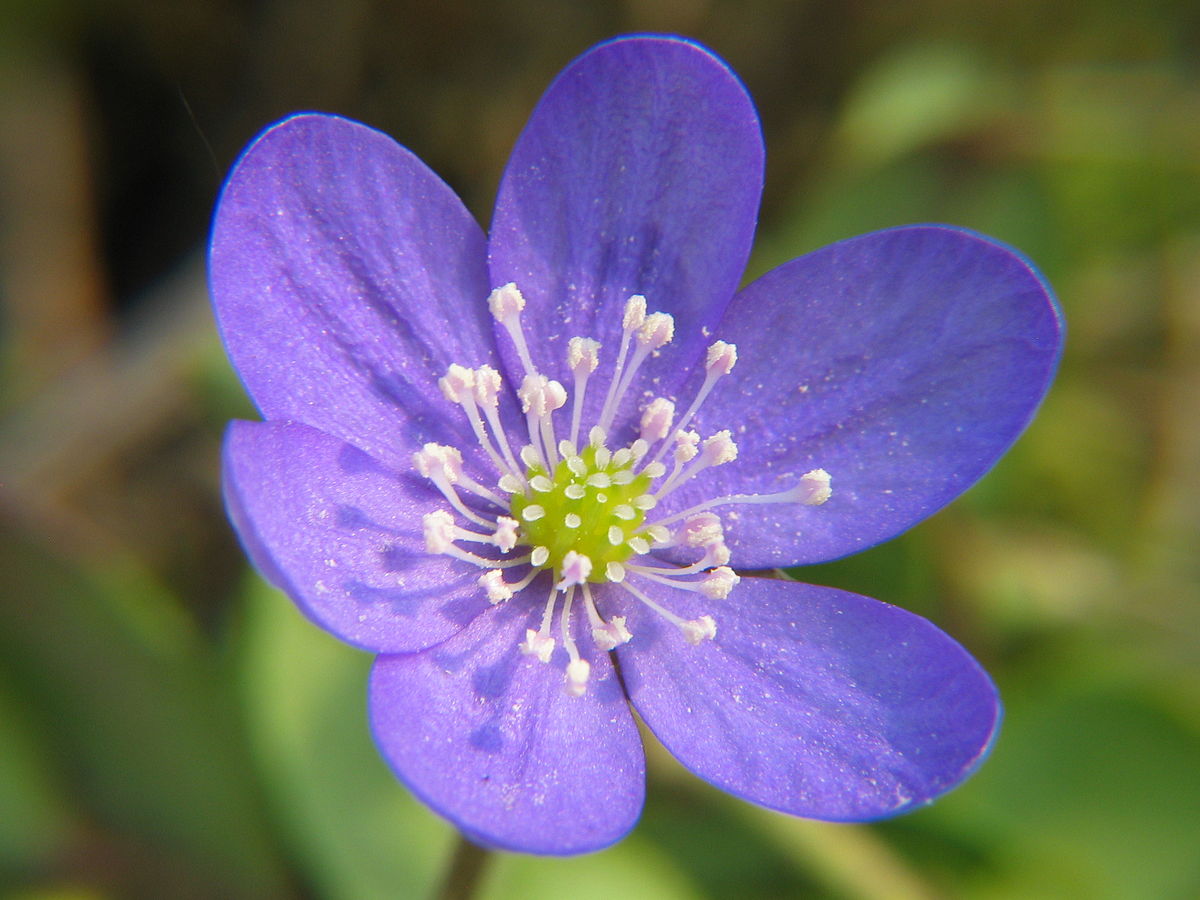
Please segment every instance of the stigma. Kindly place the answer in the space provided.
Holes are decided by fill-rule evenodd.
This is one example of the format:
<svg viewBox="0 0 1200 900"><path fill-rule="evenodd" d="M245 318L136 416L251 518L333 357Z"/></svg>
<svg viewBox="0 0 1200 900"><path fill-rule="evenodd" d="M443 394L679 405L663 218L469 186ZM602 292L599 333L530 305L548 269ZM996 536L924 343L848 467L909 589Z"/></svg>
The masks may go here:
<svg viewBox="0 0 1200 900"><path fill-rule="evenodd" d="M512 393L504 392L501 374L489 366L451 365L438 384L446 401L461 408L494 477L484 484L467 474L462 449L430 443L413 455L414 468L442 495L448 505L423 516L426 549L480 568L479 591L492 604L516 602L542 604L539 628L529 628L518 649L537 664L550 664L560 650L565 653L564 690L574 697L586 693L592 665L575 642L579 627L588 629L595 648L604 653L636 639L617 612L626 601L642 604L678 631L688 644L697 645L717 637L717 621L707 613L688 620L672 611L671 591L683 591L713 600L727 598L739 583L717 509L734 504L785 503L820 506L832 496L831 477L823 468L797 474L790 489L777 493L716 496L666 517L655 513L661 502L686 483L703 483L705 470L735 462L739 452L730 429L703 435L690 427L703 402L737 364L737 346L718 339L707 348L703 381L681 415L673 398L651 396L638 413L627 409L633 398L649 396L635 388L644 361L663 352L674 338L675 322L668 312L647 312L647 298L637 293L626 301L621 318L621 333L598 417L584 432L584 400L602 360L601 343L586 336L572 337L565 346L571 389L539 372L521 323L526 299L512 282L494 290L487 300L492 315L508 334L524 373ZM513 396L525 424L520 434L508 434L502 423L499 403ZM610 447L608 438L620 416L637 423L637 437L624 446Z"/></svg>

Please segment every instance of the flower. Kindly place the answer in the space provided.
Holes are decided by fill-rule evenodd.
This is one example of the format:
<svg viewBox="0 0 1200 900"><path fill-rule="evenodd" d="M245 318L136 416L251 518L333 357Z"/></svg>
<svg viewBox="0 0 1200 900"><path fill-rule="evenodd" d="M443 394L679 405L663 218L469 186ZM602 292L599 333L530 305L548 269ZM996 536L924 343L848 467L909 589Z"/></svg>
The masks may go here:
<svg viewBox="0 0 1200 900"><path fill-rule="evenodd" d="M1050 381L1060 350L1060 318L1046 285L1026 260L986 237L944 225L897 228L842 242L786 263L739 291L761 198L763 154L758 116L738 79L707 50L679 38L635 37L603 43L569 65L539 102L506 167L488 237L445 184L404 148L368 127L330 115L296 115L264 131L239 160L219 200L211 243L210 284L226 349L265 421L231 423L224 450L224 485L230 516L254 564L314 621L345 641L378 654L368 687L373 736L398 777L422 800L481 844L532 853L571 854L606 847L633 827L644 800L644 758L629 704L686 768L744 799L797 815L845 822L889 816L929 802L971 774L991 746L1001 712L993 682L959 644L919 616L843 591L745 573L837 558L895 536L955 498L994 463L1029 421Z"/></svg>

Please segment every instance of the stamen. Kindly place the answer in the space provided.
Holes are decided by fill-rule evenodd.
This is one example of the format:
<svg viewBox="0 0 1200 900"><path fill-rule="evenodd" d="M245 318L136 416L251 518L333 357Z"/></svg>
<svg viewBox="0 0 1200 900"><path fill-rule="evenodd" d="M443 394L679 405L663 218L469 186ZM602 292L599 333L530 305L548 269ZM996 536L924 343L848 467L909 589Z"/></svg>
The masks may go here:
<svg viewBox="0 0 1200 900"><path fill-rule="evenodd" d="M581 421L584 398L589 377L597 368L599 359L598 354L600 343L592 338L575 337L568 340L567 357L568 367L574 375L574 391L570 435L571 443L577 444Z"/></svg>
<svg viewBox="0 0 1200 900"><path fill-rule="evenodd" d="M698 644L702 639L715 637L716 629L715 622L710 615L704 615L694 620L685 620L675 614L650 598L643 592L626 581L621 583L621 587L668 621L680 629L687 641L692 644Z"/></svg>
<svg viewBox="0 0 1200 900"><path fill-rule="evenodd" d="M677 432L682 431L691 421L720 378L730 373L737 360L736 345L718 340L708 347L705 365L706 376L696 396L677 426ZM666 451L668 444L663 444L654 458L659 459Z"/></svg>
<svg viewBox="0 0 1200 900"><path fill-rule="evenodd" d="M737 458L738 450L729 430L722 430L706 439L698 459L694 459L684 471L677 465L670 478L660 487L655 496L661 499L705 469L725 464Z"/></svg>
<svg viewBox="0 0 1200 900"><path fill-rule="evenodd" d="M614 616L609 622L605 622L597 611L589 586L584 583L583 588L585 610L590 624L593 638L598 648L604 651L609 651L631 640L632 636L626 626L626 617Z"/></svg>
<svg viewBox="0 0 1200 900"><path fill-rule="evenodd" d="M746 494L732 495L711 499L652 523L656 525L665 525L718 506L734 504L779 503L799 503L809 506L816 506L825 503L831 496L831 476L823 469L815 469L805 474L793 488L781 492L769 494Z"/></svg>
<svg viewBox="0 0 1200 900"><path fill-rule="evenodd" d="M489 308L493 316L509 333L527 375L535 374L536 370L532 363L520 320L520 314L526 304L525 299L515 283L511 282L492 291L488 299Z"/></svg>
<svg viewBox="0 0 1200 900"><path fill-rule="evenodd" d="M636 334L637 345L627 368L621 375L612 406L604 411L609 415L607 420L602 418L601 423L604 427L608 428L633 380L637 372L647 357L671 341L674 331L674 321L672 315L661 312L656 312L646 317Z"/></svg>
<svg viewBox="0 0 1200 900"><path fill-rule="evenodd" d="M431 480L446 499L461 515L477 524L489 527L494 524L466 507L452 485L460 482L469 489L483 488L463 474L462 467L462 455L456 448L427 442L422 449L413 454L414 464L421 475ZM487 499L497 502L500 498L493 500L485 494L474 491ZM496 504L503 508L505 504L501 501Z"/></svg>
<svg viewBox="0 0 1200 900"><path fill-rule="evenodd" d="M644 296L635 294L627 299L623 319L623 332L614 369L599 420L599 426L607 430L611 423L618 395L618 386L621 382L631 337L643 326L646 316L646 300Z"/></svg>
<svg viewBox="0 0 1200 900"><path fill-rule="evenodd" d="M579 553L574 550L569 550L564 556L560 569L561 580L556 584L557 589L565 592L569 587L586 582L593 568L591 559L587 556Z"/></svg>
<svg viewBox="0 0 1200 900"><path fill-rule="evenodd" d="M570 614L576 586L572 585L567 589L560 621L562 641L570 659L565 672L565 690L571 696L582 696L586 691L587 682L590 676L590 663L581 658L570 631Z"/></svg>
<svg viewBox="0 0 1200 900"><path fill-rule="evenodd" d="M517 464L507 438L506 431L500 422L498 409L500 389L502 382L499 372L490 366L484 365L475 371L475 385L474 398L477 405L483 409L492 433L495 435L501 452L513 475L520 479L521 475L521 467Z"/></svg>

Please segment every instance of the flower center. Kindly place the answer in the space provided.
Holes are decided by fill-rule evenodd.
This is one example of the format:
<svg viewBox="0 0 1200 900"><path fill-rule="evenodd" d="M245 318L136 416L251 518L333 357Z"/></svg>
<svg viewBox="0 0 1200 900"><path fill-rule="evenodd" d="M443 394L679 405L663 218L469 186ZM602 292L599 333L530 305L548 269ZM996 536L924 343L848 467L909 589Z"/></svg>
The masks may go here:
<svg viewBox="0 0 1200 900"><path fill-rule="evenodd" d="M645 298L636 294L627 301L622 320L622 337L599 416L581 446L582 410L590 376L598 367L600 343L578 336L567 341L567 364L574 380L567 439L557 440L555 414L568 404L569 391L537 370L520 322L525 300L513 283L494 290L488 300L493 317L510 335L525 374L515 393L528 430L515 455L499 413L503 382L495 368L452 365L438 384L447 400L462 407L482 450L499 476L493 489L466 474L460 449L429 443L413 456L418 472L431 481L451 506L423 516L426 549L485 569L477 581L491 603L502 603L522 594L542 572L551 572L540 629L529 629L519 649L546 664L560 642L567 655L566 688L574 696L585 692L591 666L575 646L571 609L578 600L599 650L611 650L633 638L622 615L604 619L596 602L632 598L668 621L693 645L716 636L716 622L707 614L687 621L670 611L670 591L695 592L711 599L725 598L740 580L730 567L721 518L711 510L730 504L779 503L823 504L830 496L830 475L820 468L802 475L793 488L779 493L723 495L665 516L647 516L666 497L710 468L735 461L738 448L727 429L703 438L688 426L717 382L732 371L738 355L734 346L718 339L707 350L704 381L682 417L670 398L653 398L640 412L639 437L628 446L611 452L605 440L643 362L673 340L674 319L663 312L647 314ZM653 554L656 549L694 557L692 564L676 565ZM561 594L559 639L551 634ZM464 549L462 543L482 545L479 553ZM604 596L593 596L592 585L603 585ZM513 569L519 577L513 582L504 576Z"/></svg>
<svg viewBox="0 0 1200 900"><path fill-rule="evenodd" d="M647 508L653 505L653 497L647 494L651 481L649 475L635 472L635 458L628 449L611 453L604 447L589 445L577 454L569 454L554 467L552 477L541 463L533 465L525 473L530 492L514 494L511 501L511 516L520 521L523 541L534 547L545 547L548 555L542 567L560 570L569 551L586 557L593 563L587 581L605 582L610 580L607 574L610 563L626 563L635 553L648 551L652 538L644 526Z"/></svg>

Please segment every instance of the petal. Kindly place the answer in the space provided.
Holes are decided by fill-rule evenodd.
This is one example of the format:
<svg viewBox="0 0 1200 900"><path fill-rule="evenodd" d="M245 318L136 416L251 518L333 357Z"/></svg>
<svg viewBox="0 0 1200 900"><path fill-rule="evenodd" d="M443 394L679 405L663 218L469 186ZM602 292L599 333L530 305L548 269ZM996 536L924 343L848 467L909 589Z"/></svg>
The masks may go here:
<svg viewBox="0 0 1200 900"><path fill-rule="evenodd" d="M860 595L791 582L747 577L725 602L670 598L670 606L685 614L712 613L718 627L715 639L695 647L685 643L678 630L644 609L630 611L632 642L618 650L625 685L639 714L664 745L689 769L715 785L754 802L792 814L833 821L861 821L896 814L929 801L958 784L978 766L994 738L1001 710L993 683L964 649L925 619Z"/></svg>
<svg viewBox="0 0 1200 900"><path fill-rule="evenodd" d="M285 591L312 620L347 642L376 652L407 652L431 646L455 634L489 605L476 581L479 571L467 563L424 551L421 515L446 505L443 499L414 476L396 473L353 445L302 424L232 422L224 446L224 490L229 514L252 561L270 582Z"/></svg>
<svg viewBox="0 0 1200 900"><path fill-rule="evenodd" d="M493 341L485 300L488 291L483 233L451 190L414 156L385 135L357 123L324 114L290 117L265 131L244 154L230 176L218 204L210 249L210 284L225 345L246 386L265 418L299 420L350 441L392 466L407 465L408 454L427 439L451 443L470 432L444 401L435 382L452 362L477 366L489 360Z"/></svg>
<svg viewBox="0 0 1200 900"><path fill-rule="evenodd" d="M1029 423L1052 378L1061 349L1061 320L1049 288L1027 261L1008 248L979 235L949 227L917 226L879 232L830 246L773 270L743 290L731 305L716 335L739 345L739 362L702 409L702 429L732 428L741 452L736 463L703 473L675 503L676 507L727 494L776 492L793 486L804 473L821 467L831 474L832 496L823 506L776 504L727 506L727 539L738 567L754 568L822 561L846 555L897 535L950 502L989 469Z"/></svg>
<svg viewBox="0 0 1200 900"><path fill-rule="evenodd" d="M586 695L572 698L564 690L565 651L559 649L548 666L523 655L517 648L527 628L537 628L541 602L527 603L527 591L477 619L468 629L444 644L418 654L379 657L371 674L370 705L374 737L398 777L424 802L456 825L469 839L489 846L528 853L563 855L597 850L621 839L635 824L644 799L644 762L637 730L607 654L594 651L585 633L579 648L594 666Z"/></svg>
<svg viewBox="0 0 1200 900"><path fill-rule="evenodd" d="M536 107L513 152L499 189L489 246L492 283L516 282L529 301L523 321L532 346L553 348L553 358L535 358L536 365L569 385L563 362L565 338L578 335L601 340L609 359L596 374L604 381L590 396L598 402L619 344L624 301L634 292L646 295L650 309L670 312L677 318L676 345L647 367L647 372L684 372L702 346L702 328L713 325L739 284L750 249L762 187L763 149L758 117L742 85L724 63L705 49L681 39L634 37L605 42L577 59L558 76Z"/></svg>

